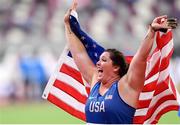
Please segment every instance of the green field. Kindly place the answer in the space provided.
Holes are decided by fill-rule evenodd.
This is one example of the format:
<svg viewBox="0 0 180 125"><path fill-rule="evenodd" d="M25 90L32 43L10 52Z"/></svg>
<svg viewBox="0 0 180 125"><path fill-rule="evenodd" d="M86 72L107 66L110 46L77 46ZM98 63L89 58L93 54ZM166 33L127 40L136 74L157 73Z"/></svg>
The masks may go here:
<svg viewBox="0 0 180 125"><path fill-rule="evenodd" d="M33 103L27 104L27 103L25 104L15 104L8 106L0 107L0 124L42 124L63 124L61 123L68 124L80 124L85 123L75 118L58 108L54 105L50 103ZM166 124L180 124L180 119L177 115L177 111L173 111L168 113L162 117L159 123Z"/></svg>

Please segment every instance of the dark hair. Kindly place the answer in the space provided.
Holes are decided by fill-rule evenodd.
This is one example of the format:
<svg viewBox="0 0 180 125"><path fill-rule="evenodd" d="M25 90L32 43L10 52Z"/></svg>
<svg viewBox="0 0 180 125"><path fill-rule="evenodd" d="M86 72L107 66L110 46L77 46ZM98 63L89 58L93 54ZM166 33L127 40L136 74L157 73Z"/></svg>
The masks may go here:
<svg viewBox="0 0 180 125"><path fill-rule="evenodd" d="M119 66L120 67L119 72L120 77L124 76L127 72L129 65L127 64L124 56L123 53L115 49L108 49L104 51L111 53L110 54L110 58L112 61L114 66Z"/></svg>

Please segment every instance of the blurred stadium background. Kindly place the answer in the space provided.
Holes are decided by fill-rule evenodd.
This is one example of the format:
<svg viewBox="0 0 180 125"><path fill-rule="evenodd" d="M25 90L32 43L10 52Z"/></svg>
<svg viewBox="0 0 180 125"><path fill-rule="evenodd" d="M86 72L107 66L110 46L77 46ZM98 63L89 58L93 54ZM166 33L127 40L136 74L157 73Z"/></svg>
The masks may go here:
<svg viewBox="0 0 180 125"><path fill-rule="evenodd" d="M64 33L63 18L66 11L69 7L72 1L73 0L0 0L0 124L17 123L21 123L25 124L30 123L73 123L75 124L83 122L74 118L60 109L49 103L45 100L42 100L41 96L48 79L53 71L59 57L66 43ZM146 33L148 25L156 16L167 14L170 17L175 17L180 19L180 0L102 0L78 0L79 5L78 10L80 17L80 22L84 30L86 31L103 46L106 48L116 48L128 55L133 55ZM175 51L171 63L172 64L170 69L172 77L179 91L180 89L180 26L174 32L174 37ZM180 123L180 117L178 117L177 112L170 112L161 118L160 123Z"/></svg>

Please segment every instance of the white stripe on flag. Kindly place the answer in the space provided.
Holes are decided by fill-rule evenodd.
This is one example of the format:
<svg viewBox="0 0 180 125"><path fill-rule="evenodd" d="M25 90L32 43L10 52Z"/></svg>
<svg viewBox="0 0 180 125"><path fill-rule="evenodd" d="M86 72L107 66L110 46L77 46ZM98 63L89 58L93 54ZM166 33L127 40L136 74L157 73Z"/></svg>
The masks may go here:
<svg viewBox="0 0 180 125"><path fill-rule="evenodd" d="M163 47L161 51L162 55L161 56L162 59L168 56L169 54L173 48L173 39L171 39L168 43L168 44Z"/></svg>
<svg viewBox="0 0 180 125"><path fill-rule="evenodd" d="M148 108L142 108L140 109L136 109L135 115L133 116L143 116L147 114Z"/></svg>
<svg viewBox="0 0 180 125"><path fill-rule="evenodd" d="M74 10L72 10L71 13L72 17L73 15L77 20L78 22L78 15L76 11Z"/></svg>
<svg viewBox="0 0 180 125"><path fill-rule="evenodd" d="M74 59L66 55L65 55L61 58L63 61L63 63L68 64L66 65L70 66L78 71L80 70L78 69L77 66L73 60Z"/></svg>
<svg viewBox="0 0 180 125"><path fill-rule="evenodd" d="M77 101L76 99L69 95L59 89L55 88L57 87L52 87L51 91L49 92L56 97L61 100L63 100L63 102L77 110L83 113L84 113L85 105Z"/></svg>
<svg viewBox="0 0 180 125"><path fill-rule="evenodd" d="M179 103L180 106L180 95L177 89L176 90L177 96L176 94L177 98L177 102Z"/></svg>
<svg viewBox="0 0 180 125"><path fill-rule="evenodd" d="M158 79L159 75L159 72L157 73L148 79L146 80L144 85L146 85Z"/></svg>
<svg viewBox="0 0 180 125"><path fill-rule="evenodd" d="M169 65L166 69L160 72L158 82L159 83L165 80L169 75Z"/></svg>
<svg viewBox="0 0 180 125"><path fill-rule="evenodd" d="M47 99L49 92L53 85L56 78L56 76L59 71L59 67L61 67L63 63L63 60L61 58L65 55L67 54L68 45L67 47L66 45L58 61L58 63L55 68L55 70L51 76L50 77L48 83L47 83L44 91L42 95L42 98Z"/></svg>
<svg viewBox="0 0 180 125"><path fill-rule="evenodd" d="M59 72L57 76L57 79L61 81L67 83L65 84L69 85L78 91L83 95L88 96L85 89L84 85L83 85L76 80L74 79L70 76L64 73Z"/></svg>
<svg viewBox="0 0 180 125"><path fill-rule="evenodd" d="M151 102L149 108L146 108L138 109L136 111L135 116L139 116L146 115L148 111L148 110L151 106L152 107L156 104L158 100L167 95L173 94L171 93L170 92L168 89L166 90L163 92L162 92L159 94L153 97Z"/></svg>
<svg viewBox="0 0 180 125"><path fill-rule="evenodd" d="M157 102L157 101L163 97L168 96L166 95L171 95L172 94L169 89L166 89L166 90L153 97L149 107L153 107Z"/></svg>
<svg viewBox="0 0 180 125"><path fill-rule="evenodd" d="M154 91L150 92L141 92L139 98L139 100L145 100L152 99L154 92Z"/></svg>
<svg viewBox="0 0 180 125"><path fill-rule="evenodd" d="M169 100L167 101L166 101L163 103L158 107L150 118L144 122L144 124L148 124L154 121L155 117L157 116L160 111L169 106L175 105L179 105L177 104L177 100Z"/></svg>
<svg viewBox="0 0 180 125"><path fill-rule="evenodd" d="M160 51L158 51L154 53L153 54L150 60L148 62L147 60L147 65L146 68L147 66L146 71L146 77L152 70L152 69L160 58L161 54Z"/></svg>

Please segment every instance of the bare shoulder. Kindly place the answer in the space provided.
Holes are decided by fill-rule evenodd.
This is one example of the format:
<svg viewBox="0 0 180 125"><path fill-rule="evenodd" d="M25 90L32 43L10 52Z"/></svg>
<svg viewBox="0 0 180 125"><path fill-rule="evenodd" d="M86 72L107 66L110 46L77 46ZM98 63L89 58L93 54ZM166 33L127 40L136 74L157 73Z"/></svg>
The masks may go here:
<svg viewBox="0 0 180 125"><path fill-rule="evenodd" d="M121 95L127 94L126 93L127 88L128 90L128 81L127 83L128 79L127 81L127 75L124 75L118 82L118 90L120 94Z"/></svg>
<svg viewBox="0 0 180 125"><path fill-rule="evenodd" d="M128 82L127 78L128 79L127 75L126 75L124 76L119 80L118 85L118 90L119 94L123 101L127 103L129 105L135 108L137 107L137 103L139 95L139 92L138 92L132 88Z"/></svg>

